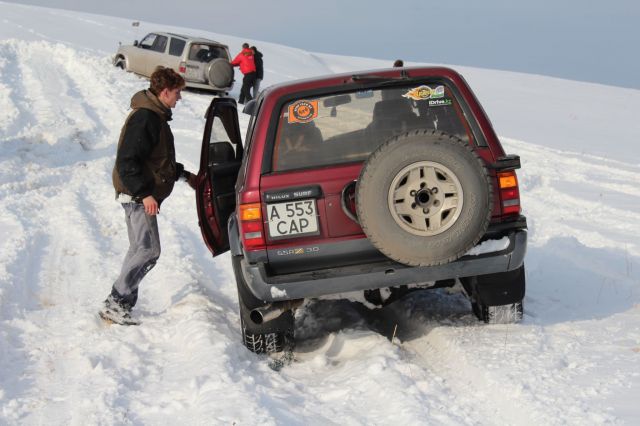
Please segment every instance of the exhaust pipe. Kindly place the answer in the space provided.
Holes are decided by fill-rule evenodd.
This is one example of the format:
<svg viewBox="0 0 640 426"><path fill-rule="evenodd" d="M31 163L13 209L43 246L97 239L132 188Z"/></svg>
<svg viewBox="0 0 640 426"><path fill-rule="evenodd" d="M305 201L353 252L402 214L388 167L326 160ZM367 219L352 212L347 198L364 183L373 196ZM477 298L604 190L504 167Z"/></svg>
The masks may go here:
<svg viewBox="0 0 640 426"><path fill-rule="evenodd" d="M250 320L257 325L259 325L277 318L287 311L299 307L304 301L304 299L296 299L292 300L277 302L253 309L250 313Z"/></svg>

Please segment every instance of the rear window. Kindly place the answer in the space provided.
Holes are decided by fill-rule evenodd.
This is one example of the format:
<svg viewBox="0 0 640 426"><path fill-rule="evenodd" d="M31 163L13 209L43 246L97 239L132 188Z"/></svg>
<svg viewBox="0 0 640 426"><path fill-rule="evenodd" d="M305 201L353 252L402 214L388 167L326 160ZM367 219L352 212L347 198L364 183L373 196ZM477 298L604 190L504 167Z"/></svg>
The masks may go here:
<svg viewBox="0 0 640 426"><path fill-rule="evenodd" d="M195 43L190 46L188 59L192 61L203 62L209 62L217 58L229 59L226 49L222 47L214 45L210 45L201 43Z"/></svg>
<svg viewBox="0 0 640 426"><path fill-rule="evenodd" d="M182 55L186 42L186 41L181 39L175 38L171 38L169 50L169 54L174 56L178 56Z"/></svg>
<svg viewBox="0 0 640 426"><path fill-rule="evenodd" d="M297 99L285 104L280 112L273 153L272 170L279 171L363 161L381 144L393 136L417 129L437 129L456 136L468 142L473 138L457 100L446 85L439 83L369 90L305 99Z"/></svg>

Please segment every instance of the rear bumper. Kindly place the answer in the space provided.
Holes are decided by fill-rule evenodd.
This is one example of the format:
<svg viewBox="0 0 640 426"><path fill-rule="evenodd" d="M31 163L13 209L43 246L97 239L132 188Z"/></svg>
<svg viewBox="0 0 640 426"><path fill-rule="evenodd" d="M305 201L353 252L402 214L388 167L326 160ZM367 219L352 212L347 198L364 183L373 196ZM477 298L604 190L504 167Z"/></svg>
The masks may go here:
<svg viewBox="0 0 640 426"><path fill-rule="evenodd" d="M243 259L241 264L244 278L249 288L257 298L269 302L315 297L339 293L413 284L421 284L440 280L504 272L516 269L523 264L527 243L527 230L522 229L512 231L506 234L509 239L509 246L503 250L475 256L465 256L453 262L443 265L424 267L412 267L389 261L342 267L318 271L272 276L268 276L263 264L249 264Z"/></svg>
<svg viewBox="0 0 640 426"><path fill-rule="evenodd" d="M233 84L230 85L232 86L221 88L207 84L190 81L186 80L186 86L190 88L200 89L218 92L223 93L227 93L231 91L233 87Z"/></svg>

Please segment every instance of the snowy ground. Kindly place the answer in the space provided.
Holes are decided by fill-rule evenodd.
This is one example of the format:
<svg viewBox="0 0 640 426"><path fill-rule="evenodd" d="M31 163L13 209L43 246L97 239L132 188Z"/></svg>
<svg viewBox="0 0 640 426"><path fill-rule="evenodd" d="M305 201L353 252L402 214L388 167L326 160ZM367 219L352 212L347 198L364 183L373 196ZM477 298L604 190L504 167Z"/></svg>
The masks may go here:
<svg viewBox="0 0 640 426"><path fill-rule="evenodd" d="M524 323L519 325L485 326L474 320L468 303L456 290L416 293L384 309L370 312L354 302L330 300L312 302L299 312L296 328L299 343L294 362L277 372L241 346L234 282L228 256L212 259L200 236L192 191L179 184L159 217L163 250L161 260L143 282L138 308L145 322L139 327L107 327L95 315L118 271L127 246L121 207L113 200L110 176L118 134L132 94L148 84L143 80L112 68L109 60L119 41L130 41L157 27L144 23L136 30L126 20L0 3L0 355L0 424L445 424L638 424L640 385L640 149L636 148L640 133L640 91L520 74L468 68L461 69L490 115L507 151L521 155L523 166L519 174L524 208L530 226ZM323 73L387 66L382 61L317 54L256 41L265 54L266 84ZM179 160L193 171L198 164L204 112L211 97L188 91L175 111L173 125ZM198 32L228 43L234 52L243 40ZM397 325L396 341L389 340Z"/></svg>

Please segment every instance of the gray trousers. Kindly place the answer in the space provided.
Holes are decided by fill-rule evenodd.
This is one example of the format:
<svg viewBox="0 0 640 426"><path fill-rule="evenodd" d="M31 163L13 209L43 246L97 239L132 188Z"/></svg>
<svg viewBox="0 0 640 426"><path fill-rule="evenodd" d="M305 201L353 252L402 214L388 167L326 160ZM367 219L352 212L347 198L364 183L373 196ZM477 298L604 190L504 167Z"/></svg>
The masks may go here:
<svg viewBox="0 0 640 426"><path fill-rule="evenodd" d="M260 79L256 78L253 84L253 99L256 99L258 95L260 86L262 79Z"/></svg>
<svg viewBox="0 0 640 426"><path fill-rule="evenodd" d="M114 283L111 294L119 303L132 307L136 304L138 296L138 287L140 282L144 277L155 265L160 255L161 250L156 216L147 216L142 203L121 203L124 208L130 246L123 263L121 273Z"/></svg>

